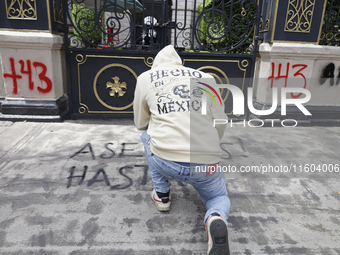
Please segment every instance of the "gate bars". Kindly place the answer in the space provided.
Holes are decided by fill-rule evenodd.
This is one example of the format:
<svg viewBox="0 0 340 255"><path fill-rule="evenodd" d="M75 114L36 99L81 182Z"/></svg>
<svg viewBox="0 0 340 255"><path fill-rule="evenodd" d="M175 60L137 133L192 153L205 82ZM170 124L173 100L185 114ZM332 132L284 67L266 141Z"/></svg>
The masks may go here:
<svg viewBox="0 0 340 255"><path fill-rule="evenodd" d="M108 50L123 50L156 52L167 44L171 44L180 51L185 52L244 54L256 54L258 37L258 26L262 1L252 0L196 0L192 1L168 0L64 0L65 12L68 22L65 26L65 31L68 31L67 48L81 48L85 49L94 48Z"/></svg>
<svg viewBox="0 0 340 255"><path fill-rule="evenodd" d="M322 31L320 38L320 44L324 45L335 46L340 46L340 1L338 0L328 0L327 3L325 12L324 17Z"/></svg>

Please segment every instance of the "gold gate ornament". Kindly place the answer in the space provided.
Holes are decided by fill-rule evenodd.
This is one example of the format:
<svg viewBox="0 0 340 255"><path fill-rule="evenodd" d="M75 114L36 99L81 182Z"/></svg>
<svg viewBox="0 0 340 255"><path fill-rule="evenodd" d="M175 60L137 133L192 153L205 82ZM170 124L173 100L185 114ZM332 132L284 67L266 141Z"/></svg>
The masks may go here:
<svg viewBox="0 0 340 255"><path fill-rule="evenodd" d="M286 32L290 32L309 33L311 29L311 27L314 11L315 4L315 0L289 0L288 5L285 27L284 31Z"/></svg>
<svg viewBox="0 0 340 255"><path fill-rule="evenodd" d="M14 19L33 20L37 20L37 15L36 0L5 0L7 16L7 19Z"/></svg>
<svg viewBox="0 0 340 255"><path fill-rule="evenodd" d="M115 97L116 93L118 93L118 97L122 97L127 92L122 90L122 88L123 88L127 89L127 85L126 82L122 82L122 83L119 82L120 78L117 76L114 77L111 78L114 80L114 83L110 82L110 81L106 83L106 88L111 88L110 95Z"/></svg>

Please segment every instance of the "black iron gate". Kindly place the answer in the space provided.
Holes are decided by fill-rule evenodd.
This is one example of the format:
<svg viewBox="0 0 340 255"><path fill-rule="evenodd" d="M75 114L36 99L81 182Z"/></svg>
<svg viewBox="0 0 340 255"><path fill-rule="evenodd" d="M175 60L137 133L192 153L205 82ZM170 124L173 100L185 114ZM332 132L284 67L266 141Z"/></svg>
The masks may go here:
<svg viewBox="0 0 340 255"><path fill-rule="evenodd" d="M251 85L251 79L253 75L258 43L258 32L260 25L260 18L261 0L136 0L64 0L64 15L67 19L65 38L71 118L109 118L132 117L133 98L137 76L151 67L155 56L160 49L169 44L174 45L183 60L184 65L204 71L213 75L220 84L226 82L239 86L246 96L246 88ZM226 90L222 95L225 101L227 114L232 116L232 98Z"/></svg>

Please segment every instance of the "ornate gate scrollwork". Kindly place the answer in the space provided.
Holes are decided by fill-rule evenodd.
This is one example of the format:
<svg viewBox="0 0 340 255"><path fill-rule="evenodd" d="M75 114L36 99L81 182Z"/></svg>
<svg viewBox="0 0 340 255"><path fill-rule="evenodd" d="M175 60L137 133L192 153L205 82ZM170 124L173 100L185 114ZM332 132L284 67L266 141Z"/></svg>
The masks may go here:
<svg viewBox="0 0 340 255"><path fill-rule="evenodd" d="M37 6L36 1L38 0L5 0L7 16L7 19L16 19L33 20L37 20Z"/></svg>
<svg viewBox="0 0 340 255"><path fill-rule="evenodd" d="M253 76L257 47L261 4L262 0L207 0L203 1L175 0L158 1L152 0L63 0L64 15L70 23L63 29L70 31L65 35L66 49L68 59L70 92L70 106L72 116L85 118L115 116L126 116L131 117L133 110L133 99L137 76L151 67L155 56L163 46L171 44L176 48L186 66L204 71L214 76L219 83L226 81L238 86L246 93L245 89L250 83L245 80ZM226 102L226 112L232 115L229 105L231 99L229 91L221 91Z"/></svg>

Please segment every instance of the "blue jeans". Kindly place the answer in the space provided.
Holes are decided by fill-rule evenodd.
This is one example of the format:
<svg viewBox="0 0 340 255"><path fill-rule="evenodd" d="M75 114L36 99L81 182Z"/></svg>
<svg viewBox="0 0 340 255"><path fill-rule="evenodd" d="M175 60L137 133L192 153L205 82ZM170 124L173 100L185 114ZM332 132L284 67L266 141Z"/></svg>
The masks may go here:
<svg viewBox="0 0 340 255"><path fill-rule="evenodd" d="M169 191L171 184L169 180L173 179L179 181L191 184L199 194L201 199L207 210L204 220L204 224L212 213L218 213L227 221L230 209L230 202L226 188L226 184L223 172L218 171L211 175L206 176L206 172L197 171L197 169L203 169L201 164L200 167L195 167L198 165L192 164L189 166L184 166L171 161L165 160L153 154L150 149L150 144L151 138L148 136L147 131L144 131L141 137L145 150L146 157L150 172L154 185L154 187L157 192L165 193Z"/></svg>

